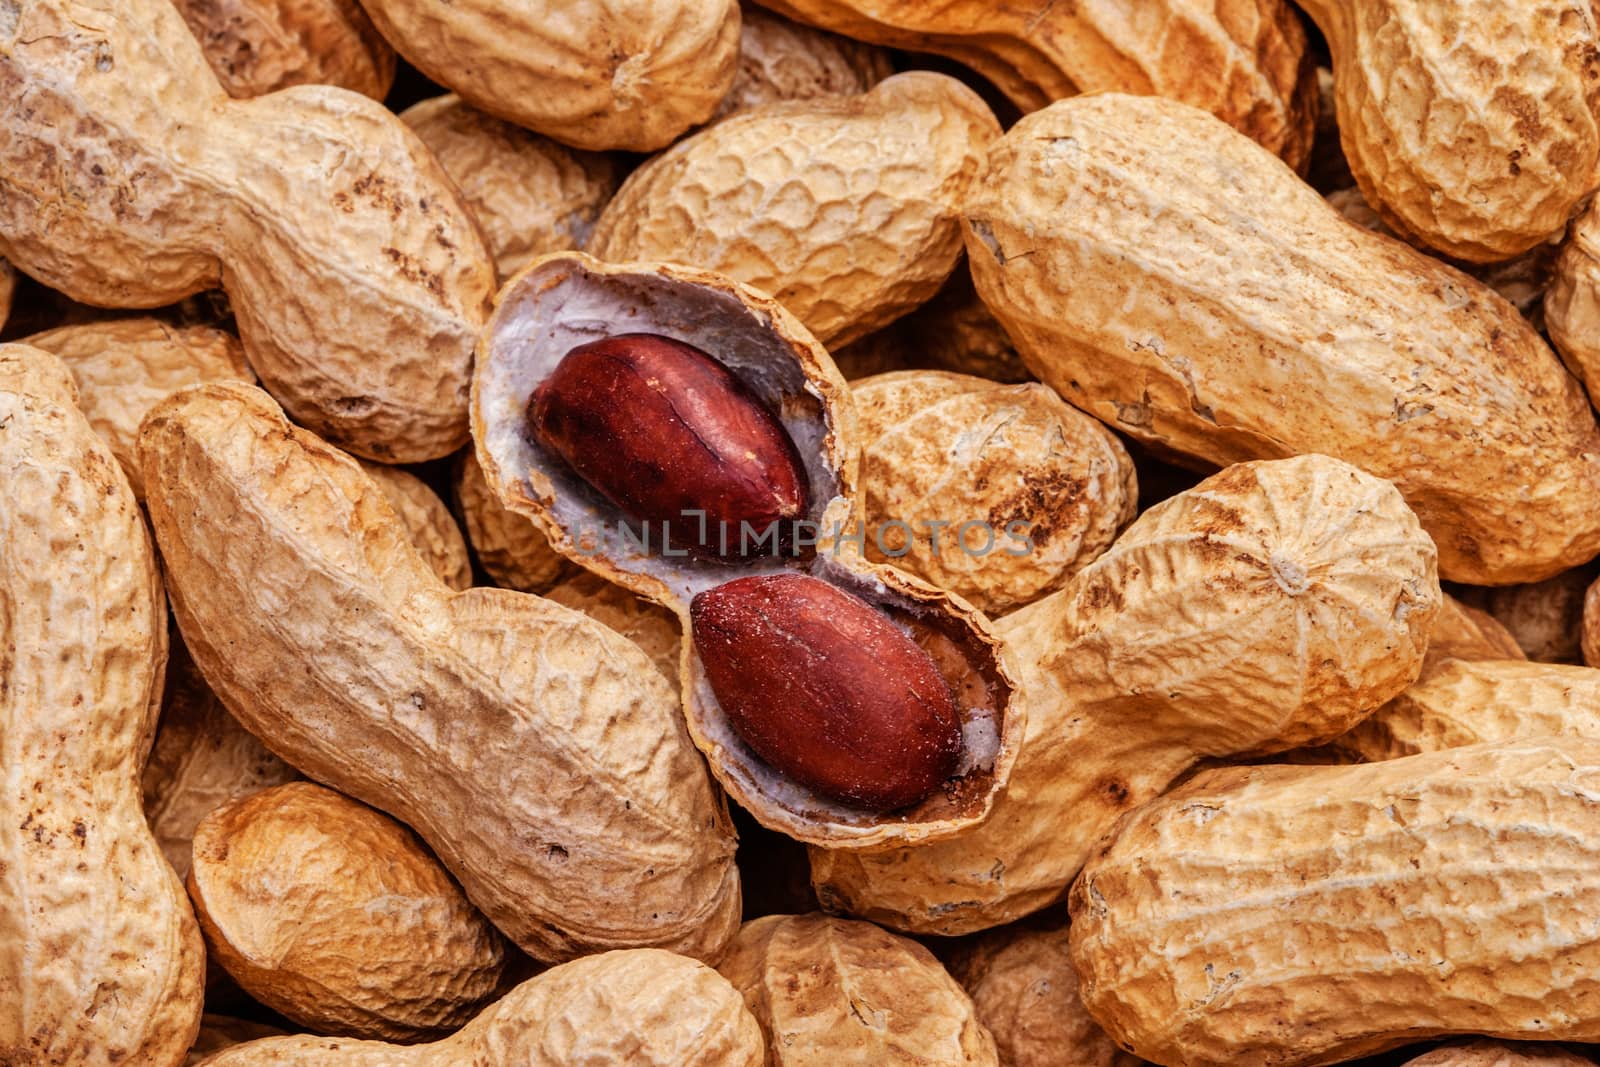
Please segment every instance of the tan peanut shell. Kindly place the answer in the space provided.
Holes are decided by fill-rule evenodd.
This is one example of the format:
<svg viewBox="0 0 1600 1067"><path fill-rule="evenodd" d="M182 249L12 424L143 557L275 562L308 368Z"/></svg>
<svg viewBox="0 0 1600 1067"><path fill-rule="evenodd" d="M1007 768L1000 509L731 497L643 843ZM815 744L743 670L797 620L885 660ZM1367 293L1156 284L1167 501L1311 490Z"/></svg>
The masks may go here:
<svg viewBox="0 0 1600 1067"><path fill-rule="evenodd" d="M140 805L138 777L156 722L166 650L165 604L151 543L127 480L107 446L79 411L69 371L53 356L25 345L0 346L0 589L0 730L7 784L0 801L0 1062L41 1067L161 1067L181 1061L195 1034L201 1012L203 947L188 901L150 832Z"/></svg>
<svg viewBox="0 0 1600 1067"><path fill-rule="evenodd" d="M1119 530L1135 517L1137 482L1128 452L1108 430L1038 383L1004 386L978 378L936 371L908 371L871 378L852 384L863 452L858 512L866 527L865 555L876 562L888 562L964 598L991 616L999 616L1056 590L1111 545ZM930 523L947 523L936 543Z"/></svg>
<svg viewBox="0 0 1600 1067"><path fill-rule="evenodd" d="M461 189L463 200L477 222L502 280L509 277L538 255L582 247L600 213L621 182L621 168L611 155L574 150L474 108L452 93L417 103L399 116L414 130Z"/></svg>
<svg viewBox="0 0 1600 1067"><path fill-rule="evenodd" d="M903 1065L910 1067L999 1066L994 1041L976 1017L971 999L925 947L867 923L813 914L764 917L745 924L718 969L738 990L767 1035L770 1067L835 1067L842 1064Z"/></svg>
<svg viewBox="0 0 1600 1067"><path fill-rule="evenodd" d="M1026 113L1078 92L1118 91L1171 97L1213 112L1298 167L1309 153L1315 114L1315 81L1304 32L1292 8L1281 0L1251 0L1222 6L1198 0L1080 0L1072 4L1000 5L981 0L928 3L924 0L759 0L764 5L793 18L872 43L944 55L970 66L992 82Z"/></svg>
<svg viewBox="0 0 1600 1067"><path fill-rule="evenodd" d="M362 468L383 493L403 525L413 545L443 583L458 592L472 586L471 564L465 540L449 509L433 490L417 476L395 467L358 460Z"/></svg>
<svg viewBox="0 0 1600 1067"><path fill-rule="evenodd" d="M243 102L228 99L176 9L164 0L36 0L0 23L0 129L0 252L38 280L82 302L111 307L157 307L219 285L227 291L253 371L298 421L346 449L383 462L413 462L449 454L465 442L470 352L494 289L494 272L475 227L442 168L412 133L380 104L343 89L304 85Z"/></svg>
<svg viewBox="0 0 1600 1067"><path fill-rule="evenodd" d="M1470 1033L1517 1039L1594 1041L1600 1024L1592 1011L1600 941L1593 918L1600 899L1600 742L1566 738L1479 745L1364 766L1230 768L1208 772L1126 818L1094 855L1071 892L1071 947L1085 1006L1116 1040L1145 1058L1174 1067L1270 1063L1285 1066L1334 1063L1439 1035Z"/></svg>
<svg viewBox="0 0 1600 1067"><path fill-rule="evenodd" d="M143 806L149 825L165 857L181 880L188 877L194 829L207 814L233 799L298 779L299 773L270 752L233 717L210 690L181 640L172 640L165 691L156 737L142 773Z"/></svg>
<svg viewBox="0 0 1600 1067"><path fill-rule="evenodd" d="M508 958L505 942L410 830L382 814L322 786L297 781L237 799L210 813L197 828L188 886L211 956L252 996L300 1026L319 1033L397 1041L440 1037L471 1020L496 992Z"/></svg>
<svg viewBox="0 0 1600 1067"><path fill-rule="evenodd" d="M977 94L950 77L923 71L893 76L863 95L778 103L732 116L680 142L635 170L601 215L586 248L602 260L680 262L724 274L774 296L824 344L841 345L881 327L934 295L959 262L961 244L957 211L1000 127Z"/></svg>
<svg viewBox="0 0 1600 1067"><path fill-rule="evenodd" d="M678 687L682 648L681 630L678 617L667 609L642 598L619 585L590 572L580 572L547 589L544 594L549 600L585 614L631 640L643 650L673 687Z"/></svg>
<svg viewBox="0 0 1600 1067"><path fill-rule="evenodd" d="M1552 279L1543 301L1544 319L1551 340L1569 369L1583 382L1592 400L1600 396L1600 205L1592 203L1571 225L1568 238L1555 263Z"/></svg>
<svg viewBox="0 0 1600 1067"><path fill-rule="evenodd" d="M718 106L713 121L739 111L783 101L864 93L894 72L888 52L868 44L806 26L756 7L742 9L738 62L733 84Z"/></svg>
<svg viewBox="0 0 1600 1067"><path fill-rule="evenodd" d="M1586 0L1530 0L1510 6L1487 0L1303 0L1301 5L1327 37L1333 56L1333 82L1344 154L1367 199L1395 230L1413 235L1446 255L1476 263L1509 259L1558 234L1594 188L1600 154L1600 25Z"/></svg>
<svg viewBox="0 0 1600 1067"><path fill-rule="evenodd" d="M474 452L468 450L456 465L455 498L474 554L491 579L500 587L531 593L544 593L573 570L566 558L553 550L543 532L533 521L506 508L486 482Z"/></svg>
<svg viewBox="0 0 1600 1067"><path fill-rule="evenodd" d="M444 6L424 0L362 0L384 36L420 71L483 111L580 149L650 151L667 146L687 129L710 118L733 81L739 43L738 0L520 0L512 5L492 0L457 0Z"/></svg>
<svg viewBox="0 0 1600 1067"><path fill-rule="evenodd" d="M308 84L336 85L382 101L395 79L396 63L395 51L379 34L357 0L173 0L203 49L209 64L226 91L235 98L255 97L293 85Z"/></svg>
<svg viewBox="0 0 1600 1067"><path fill-rule="evenodd" d="M208 1067L464 1067L497 1064L537 1067L626 1064L630 1067L764 1067L765 1045L759 1026L729 983L702 963L657 949L616 950L563 964L526 981L455 1034L433 1044L402 1046L379 1042L305 1036L275 1038L234 1046L202 1061Z"/></svg>
<svg viewBox="0 0 1600 1067"><path fill-rule="evenodd" d="M1395 483L1438 545L1442 575L1476 584L1506 584L1546 577L1600 553L1600 514L1586 504L1600 482L1600 434L1580 388L1521 315L1490 289L1412 249L1354 227L1268 153L1196 110L1162 99L1107 94L1064 101L1024 119L996 146L966 208L968 249L975 283L1032 370L1073 404L1159 449L1219 464L1305 452L1332 454Z"/></svg>
<svg viewBox="0 0 1600 1067"><path fill-rule="evenodd" d="M1540 582L1483 590L1463 590L1462 594L1498 620L1513 637L1528 659L1543 662L1576 664L1582 662L1582 620L1587 591L1600 569L1592 565L1566 571Z"/></svg>
<svg viewBox="0 0 1600 1067"><path fill-rule="evenodd" d="M276 1027L248 1020L208 1012L202 1016L199 1032L185 1062L185 1067L195 1067L211 1054L244 1042L270 1037L286 1036L284 1032Z"/></svg>
<svg viewBox="0 0 1600 1067"><path fill-rule="evenodd" d="M1021 924L991 931L961 949L950 970L972 997L978 1020L995 1039L1001 1063L1009 1067L1056 1067L1065 1063L1077 1067L1137 1067L1145 1062L1121 1050L1088 1015L1077 993L1078 979L1071 962L1066 926L1039 928Z"/></svg>
<svg viewBox="0 0 1600 1067"><path fill-rule="evenodd" d="M825 796L780 773L751 749L716 698L693 642L684 642L679 675L688 730L726 793L764 826L800 840L851 849L877 849L960 834L983 820L1005 782L1022 736L1025 707L987 619L969 605L902 572L866 561L839 539L850 518L858 463L855 414L848 387L821 346L780 302L713 272L666 264L605 264L582 253L542 257L503 288L476 360L472 432L485 479L509 511L537 521L552 547L586 569L673 611L687 633L689 605L696 594L739 577L805 572L864 599L927 639L944 679L956 693L962 738L956 773L920 803L883 814ZM810 509L801 519L815 525L819 548L810 560L791 561L759 548L736 568L660 551L659 529L653 547L645 547L614 506L550 451L533 444L525 416L532 393L572 348L587 341L623 333L654 333L685 342L715 356L776 415L796 447L810 486Z"/></svg>
<svg viewBox="0 0 1600 1067"><path fill-rule="evenodd" d="M1474 1041L1469 1043L1447 1045L1406 1061L1405 1067L1591 1067L1594 1061L1554 1045L1524 1043L1508 1044L1486 1041Z"/></svg>
<svg viewBox="0 0 1600 1067"><path fill-rule="evenodd" d="M141 317L64 326L30 336L23 342L54 354L68 366L77 386L79 404L91 424L105 439L127 475L137 498L143 499L143 483L136 456L137 431L144 416L160 399L181 388L198 382L231 380L255 382L239 340L222 330L203 326L177 327L157 319Z"/></svg>
<svg viewBox="0 0 1600 1067"><path fill-rule="evenodd" d="M1124 812L1157 797L1201 758L1274 753L1332 739L1407 687L1417 676L1439 600L1433 545L1391 485L1326 456L1239 464L1148 510L1061 591L1003 619L998 627L1028 703L1028 727L1008 785L987 821L958 838L917 848L863 855L812 849L813 881L823 906L917 933L962 934L1001 925L1060 899L1100 836Z"/></svg>
<svg viewBox="0 0 1600 1067"><path fill-rule="evenodd" d="M1423 675L1427 675L1432 667L1453 659L1474 660L1523 660L1528 659L1510 631L1493 614L1464 604L1454 597L1446 595L1441 598L1441 608L1430 634Z"/></svg>
<svg viewBox="0 0 1600 1067"><path fill-rule="evenodd" d="M729 819L681 725L673 692L635 645L582 615L534 597L502 590L451 591L426 567L382 493L352 460L290 424L265 393L239 384L212 384L177 393L148 416L139 442L150 508L184 639L213 689L240 721L305 773L414 827L491 921L537 959L558 960L619 945L668 945L713 958L737 928L739 896Z"/></svg>

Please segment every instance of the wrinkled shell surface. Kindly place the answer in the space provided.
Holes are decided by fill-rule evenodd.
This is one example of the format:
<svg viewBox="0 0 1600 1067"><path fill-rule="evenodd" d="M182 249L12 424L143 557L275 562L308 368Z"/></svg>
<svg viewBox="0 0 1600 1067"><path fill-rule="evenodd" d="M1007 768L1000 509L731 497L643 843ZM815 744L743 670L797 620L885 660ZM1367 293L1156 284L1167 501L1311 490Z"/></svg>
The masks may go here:
<svg viewBox="0 0 1600 1067"><path fill-rule="evenodd" d="M736 928L740 902L731 828L678 716L674 694L635 645L590 619L535 597L490 588L453 593L430 571L380 491L352 460L288 423L264 392L222 383L198 387L168 399L146 421L139 444L151 511L184 639L211 686L232 712L278 754L311 776L402 820L418 832L493 923L536 958L557 960L618 945L663 944L714 957Z"/></svg>
<svg viewBox="0 0 1600 1067"><path fill-rule="evenodd" d="M915 849L860 855L812 849L813 880L823 905L914 932L957 935L996 926L1047 906L1061 897L1099 837L1121 813L1160 795L1200 757L1274 752L1331 739L1404 689L1417 676L1439 599L1433 546L1391 485L1324 456L1235 466L1142 514L1105 554L1058 592L1002 620L999 628L1029 707L1027 732L1008 785L987 822L956 839Z"/></svg>
<svg viewBox="0 0 1600 1067"><path fill-rule="evenodd" d="M166 646L165 606L150 540L126 479L111 452L77 408L70 373L57 359L35 348L0 345L0 537L0 760L8 781L0 802L0 1062L55 1067L177 1063L192 1042L201 1012L203 950L192 910L144 820L137 779L156 724Z"/></svg>
<svg viewBox="0 0 1600 1067"><path fill-rule="evenodd" d="M983 0L759 0L765 6L802 21L873 43L945 55L978 70L1027 112L1074 93L1113 91L1161 95L1209 110L1299 167L1310 151L1317 90L1303 30L1292 8L1281 0L1250 0L1219 5L1210 0L1077 0L1073 3L999 5Z"/></svg>
<svg viewBox="0 0 1600 1067"><path fill-rule="evenodd" d="M1544 300L1544 320L1551 339L1567 366L1585 385L1592 400L1600 396L1600 204L1593 204L1571 225L1569 237L1556 262L1552 279Z"/></svg>
<svg viewBox="0 0 1600 1067"><path fill-rule="evenodd" d="M1302 0L1301 5L1322 29L1331 46L1339 125L1345 156L1366 197L1396 230L1412 234L1444 254L1478 262L1508 259L1559 233L1594 187L1600 152L1600 31L1593 8L1583 0L1530 0L1511 6L1493 0Z"/></svg>
<svg viewBox="0 0 1600 1067"><path fill-rule="evenodd" d="M470 352L493 293L494 273L481 239L442 168L403 123L374 100L326 86L300 86L244 102L228 99L176 9L164 0L32 0L0 27L0 206L0 252L39 280L81 302L114 307L157 307L219 285L227 291L252 369L298 421L346 449L385 462L414 462L447 454L466 442Z"/></svg>
<svg viewBox="0 0 1600 1067"><path fill-rule="evenodd" d="M732 87L718 106L714 120L739 111L783 101L864 93L894 72L888 52L846 37L820 31L756 8L742 10L738 64Z"/></svg>
<svg viewBox="0 0 1600 1067"><path fill-rule="evenodd" d="M544 594L549 600L585 614L628 638L642 649L674 688L678 688L681 657L681 631L677 615L665 608L645 600L626 589L594 574L581 572L550 588Z"/></svg>
<svg viewBox="0 0 1600 1067"><path fill-rule="evenodd" d="M1494 616L1477 608L1470 607L1453 597L1446 595L1441 599L1441 608L1430 635L1423 675L1428 675L1432 669L1452 659L1477 660L1523 660L1527 658L1510 631Z"/></svg>
<svg viewBox="0 0 1600 1067"><path fill-rule="evenodd" d="M1090 862L1072 891L1072 951L1085 1005L1115 1038L1146 1058L1175 1067L1263 1063L1301 1065L1333 1063L1438 1035L1464 1032L1509 1038L1594 1041L1600 1024L1592 1010L1600 955L1600 742L1562 739L1483 745L1357 767L1233 768L1209 772L1129 817Z"/></svg>
<svg viewBox="0 0 1600 1067"><path fill-rule="evenodd" d="M738 990L768 1036L770 1067L834 1067L841 1064L904 1065L908 1067L999 1066L994 1041L976 1017L971 1000L925 947L866 923L815 915L769 916L745 924L718 969Z"/></svg>
<svg viewBox="0 0 1600 1067"><path fill-rule="evenodd" d="M469 1064L514 1064L518 1067L565 1067L622 1064L640 1067L764 1067L765 1046L760 1027L728 982L704 964L659 950L617 950L563 964L525 982L453 1036L430 1045L410 1046L305 1036L272 1039L236 1046L204 1061L210 1067L458 1067Z"/></svg>
<svg viewBox="0 0 1600 1067"><path fill-rule="evenodd" d="M396 65L394 50L385 42L356 0L173 0L201 46L212 69L230 96L247 99L300 83L336 85L382 101L394 80Z"/></svg>
<svg viewBox="0 0 1600 1067"><path fill-rule="evenodd" d="M530 593L544 593L573 569L566 558L554 551L539 526L530 519L507 509L486 482L474 451L468 451L458 464L454 486L457 504L473 550L479 563L498 586Z"/></svg>
<svg viewBox="0 0 1600 1067"><path fill-rule="evenodd" d="M206 816L196 831L189 887L210 953L248 993L302 1027L322 1033L391 1040L437 1037L468 1022L495 992L506 964L506 944L410 830L391 819L337 793L310 783L291 783L236 800Z"/></svg>
<svg viewBox="0 0 1600 1067"><path fill-rule="evenodd" d="M358 461L362 468L381 490L405 528L410 540L441 581L453 590L462 591L472 586L471 564L466 544L459 527L444 502L418 477L404 470L367 461Z"/></svg>
<svg viewBox="0 0 1600 1067"><path fill-rule="evenodd" d="M725 274L778 298L821 342L838 346L876 330L934 295L959 262L961 246L957 212L999 127L981 98L954 79L927 71L892 76L864 95L782 103L738 114L690 137L635 170L601 216L586 249L603 260L681 262Z"/></svg>
<svg viewBox="0 0 1600 1067"><path fill-rule="evenodd" d="M62 327L30 336L25 343L52 353L66 363L77 385L79 405L93 426L108 443L128 477L137 498L143 499L143 482L136 456L137 432L144 415L162 399L182 387L207 381L254 381L239 341L224 331L204 326L176 327L152 318L130 318Z"/></svg>
<svg viewBox="0 0 1600 1067"><path fill-rule="evenodd" d="M1136 511L1137 487L1131 460L1116 436L1038 383L1004 387L978 378L933 371L911 371L868 379L852 385L863 452L858 514L867 525L866 556L876 562L889 562L998 616L1055 590L1105 550ZM937 550L926 523L946 522ZM884 527L893 522L910 524L910 536L903 527ZM962 536L965 523L979 524Z"/></svg>
<svg viewBox="0 0 1600 1067"><path fill-rule="evenodd" d="M1072 403L1144 442L1216 464L1310 452L1331 454L1395 482L1438 546L1444 576L1483 585L1538 580L1600 553L1600 513L1588 505L1600 479L1600 434L1582 392L1529 324L1492 290L1412 249L1355 228L1269 154L1192 109L1156 98L1105 95L1064 101L1021 121L996 147L966 209L968 247L976 286L1034 371Z"/></svg>
<svg viewBox="0 0 1600 1067"><path fill-rule="evenodd" d="M581 149L651 151L668 145L687 129L710 118L733 82L739 42L738 0L460 0L445 4L423 0L362 0L385 37L419 70L481 110Z"/></svg>
<svg viewBox="0 0 1600 1067"><path fill-rule="evenodd" d="M1486 1041L1476 1041L1465 1044L1445 1046L1406 1062L1406 1067L1592 1067L1592 1060L1553 1045L1526 1044L1510 1045Z"/></svg>
<svg viewBox="0 0 1600 1067"><path fill-rule="evenodd" d="M508 278L534 258L547 253L583 247L598 216L621 182L621 169L613 156L577 151L482 112L451 94L416 104L401 114L459 186L465 203L477 221L502 279Z"/></svg>

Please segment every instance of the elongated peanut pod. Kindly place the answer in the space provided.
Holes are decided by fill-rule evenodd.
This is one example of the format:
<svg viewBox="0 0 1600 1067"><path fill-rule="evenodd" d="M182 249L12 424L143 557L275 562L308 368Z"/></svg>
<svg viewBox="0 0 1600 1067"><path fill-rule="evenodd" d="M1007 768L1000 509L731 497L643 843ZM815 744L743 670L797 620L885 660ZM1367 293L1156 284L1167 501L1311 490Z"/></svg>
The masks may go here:
<svg viewBox="0 0 1600 1067"><path fill-rule="evenodd" d="M0 1061L64 1067L165 1067L180 1061L195 1036L201 1009L203 949L190 905L149 830L140 801L139 775L156 723L166 649L165 605L150 540L126 478L109 449L78 409L69 371L54 357L25 345L0 346L0 595L0 760L8 783L0 793Z"/></svg>

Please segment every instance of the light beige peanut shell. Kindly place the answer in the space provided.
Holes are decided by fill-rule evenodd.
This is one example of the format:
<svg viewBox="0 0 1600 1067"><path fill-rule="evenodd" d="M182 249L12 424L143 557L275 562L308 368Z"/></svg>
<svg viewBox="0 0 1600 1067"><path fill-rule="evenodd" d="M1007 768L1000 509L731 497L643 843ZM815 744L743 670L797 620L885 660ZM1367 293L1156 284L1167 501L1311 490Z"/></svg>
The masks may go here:
<svg viewBox="0 0 1600 1067"><path fill-rule="evenodd" d="M511 5L493 0L458 0L442 5L424 0L362 0L384 36L420 71L483 111L580 149L650 151L667 146L687 129L709 119L732 83L738 51L740 22L738 0L519 0Z"/></svg>
<svg viewBox="0 0 1600 1067"><path fill-rule="evenodd" d="M1071 948L1085 1006L1116 1040L1145 1058L1174 1067L1328 1064L1441 1035L1471 1033L1514 1039L1594 1041L1600 1022L1590 1010L1600 958L1600 741L1565 738L1523 740L1431 753L1366 766L1230 768L1208 772L1128 817L1095 853L1071 892Z"/></svg>
<svg viewBox="0 0 1600 1067"><path fill-rule="evenodd" d="M1467 1043L1443 1046L1406 1062L1405 1067L1591 1067L1594 1061L1555 1045L1525 1043L1509 1044L1486 1041L1475 1041Z"/></svg>
<svg viewBox="0 0 1600 1067"><path fill-rule="evenodd" d="M549 600L585 614L631 640L642 649L674 688L678 688L682 648L681 630L677 616L665 608L647 601L621 586L588 572L579 572L545 591L544 595Z"/></svg>
<svg viewBox="0 0 1600 1067"><path fill-rule="evenodd" d="M1600 670L1584 667L1514 661L1457 661L1442 666L1332 743L1332 747L1361 761L1376 762L1427 752L1529 736L1574 736L1600 739Z"/></svg>
<svg viewBox="0 0 1600 1067"><path fill-rule="evenodd" d="M1557 258L1543 304L1544 321L1551 340L1569 369L1584 383L1592 400L1600 396L1600 204L1592 204L1571 225L1568 237Z"/></svg>
<svg viewBox="0 0 1600 1067"><path fill-rule="evenodd" d="M0 346L0 589L0 757L8 782L0 797L0 1061L33 1067L159 1067L180 1062L194 1037L201 1013L203 954L199 931L178 879L163 858L140 807L139 771L155 729L166 650L165 604L151 542L128 483L110 450L78 409L68 368L50 354L22 345Z"/></svg>
<svg viewBox="0 0 1600 1067"><path fill-rule="evenodd" d="M429 569L381 492L351 459L289 423L264 392L226 382L192 388L166 400L147 418L139 441L150 511L167 569L169 593L186 642L212 689L244 725L305 774L399 818L418 832L491 921L537 959L558 960L619 945L666 945L714 958L737 928L739 895L729 820L681 723L673 693L638 647L591 619L538 598L497 589L451 591Z"/></svg>
<svg viewBox="0 0 1600 1067"><path fill-rule="evenodd" d="M1593 565L1572 569L1540 582L1484 590L1462 589L1462 596L1494 616L1511 634L1528 658L1539 662L1582 663L1582 620L1588 588L1599 572Z"/></svg>
<svg viewBox="0 0 1600 1067"><path fill-rule="evenodd" d="M575 570L566 558L553 550L543 532L533 521L506 508L486 482L474 452L468 449L456 465L454 482L455 500L474 554L488 576L500 587L531 593L544 593Z"/></svg>
<svg viewBox="0 0 1600 1067"><path fill-rule="evenodd" d="M1478 584L1505 584L1544 578L1600 553L1600 513L1586 504L1600 483L1600 432L1579 387L1524 318L1492 290L1421 253L1353 226L1271 155L1195 109L1160 99L1106 94L1063 101L1020 121L995 148L966 208L968 249L975 283L1033 371L1071 402L1118 429L1164 450L1215 464L1309 452L1331 454L1395 482L1437 544L1443 576Z"/></svg>
<svg viewBox="0 0 1600 1067"><path fill-rule="evenodd" d="M738 63L732 87L722 99L713 117L713 122L732 113L777 102L864 93L894 72L887 50L807 26L753 6L742 10Z"/></svg>
<svg viewBox="0 0 1600 1067"><path fill-rule="evenodd" d="M298 421L347 450L388 463L413 462L446 455L465 443L470 351L494 290L494 270L472 220L444 171L407 127L374 100L328 86L299 86L247 101L228 99L175 7L164 0L31 0L0 27L0 252L33 277L79 301L106 307L158 307L219 285L227 292L252 369Z"/></svg>
<svg viewBox="0 0 1600 1067"><path fill-rule="evenodd" d="M621 168L611 155L574 150L474 108L452 93L417 103L399 116L416 132L459 186L464 200L479 226L501 278L506 279L541 254L583 247L596 219L621 182Z"/></svg>
<svg viewBox="0 0 1600 1067"><path fill-rule="evenodd" d="M1524 660L1528 658L1517 643L1513 634L1493 615L1478 608L1469 606L1452 596L1446 595L1441 598L1441 607L1429 639L1424 675L1428 674L1431 667L1453 659L1476 660Z"/></svg>
<svg viewBox="0 0 1600 1067"><path fill-rule="evenodd" d="M181 640L173 639L167 671L165 692L158 728L141 780L145 815L161 850L181 880L188 877L194 829L207 814L233 799L298 779L299 773L270 752L233 717L210 690Z"/></svg>
<svg viewBox="0 0 1600 1067"><path fill-rule="evenodd" d="M997 122L979 96L951 77L924 71L893 76L863 95L778 103L732 116L678 143L635 170L603 212L586 247L601 260L681 262L725 274L774 296L824 344L841 345L883 326L934 295L959 262L961 246L957 213L990 143L1000 134Z"/></svg>
<svg viewBox="0 0 1600 1067"><path fill-rule="evenodd" d="M1310 151L1315 113L1315 81L1304 32L1291 6L1278 0L1249 0L1222 6L1202 0L1079 0L1070 4L997 5L986 0L954 0L932 4L922 0L759 0L765 6L796 19L864 41L948 56L982 73L1026 113L1073 93L1111 91L1154 94L1180 100L1213 112L1298 167Z"/></svg>
<svg viewBox="0 0 1600 1067"><path fill-rule="evenodd" d="M247 99L293 85L308 84L336 85L382 101L395 79L396 53L380 35L357 0L173 0L201 46L212 69L230 96Z"/></svg>
<svg viewBox="0 0 1600 1067"><path fill-rule="evenodd" d="M275 1027L248 1020L208 1012L202 1016L199 1032L185 1062L185 1067L194 1067L210 1055L238 1044L270 1037L286 1036L285 1032Z"/></svg>
<svg viewBox="0 0 1600 1067"><path fill-rule="evenodd" d="M1304 0L1300 5L1320 26L1332 50L1334 88L1344 154L1366 197L1394 229L1414 236L1446 255L1476 263L1508 259L1556 236L1595 188L1600 152L1600 30L1595 13L1585 0L1531 0L1511 6L1492 0Z"/></svg>
<svg viewBox="0 0 1600 1067"><path fill-rule="evenodd" d="M1580 639L1580 646L1583 662L1590 667L1600 667L1600 578L1596 578L1586 591L1583 603Z"/></svg>
<svg viewBox="0 0 1600 1067"><path fill-rule="evenodd" d="M231 1047L202 1062L209 1067L464 1067L497 1064L538 1067L627 1064L631 1067L764 1067L765 1045L760 1028L728 981L702 963L657 949L616 950L568 962L526 981L455 1034L432 1044L404 1046L368 1041L302 1036L268 1039Z"/></svg>
<svg viewBox="0 0 1600 1067"><path fill-rule="evenodd" d="M136 441L140 421L157 402L179 388L205 381L254 381L240 342L224 330L203 326L178 327L154 318L141 317L85 323L57 328L27 337L23 342L52 353L66 363L77 385L79 404L92 425L108 443L128 477L137 499L143 499L143 483L136 456Z"/></svg>
<svg viewBox="0 0 1600 1067"><path fill-rule="evenodd" d="M1019 925L991 931L961 949L950 970L972 997L978 1020L994 1036L1001 1063L1008 1067L1138 1067L1145 1062L1119 1049L1087 1013L1077 993L1078 980L1071 963L1066 926L1038 927Z"/></svg>
<svg viewBox="0 0 1600 1067"><path fill-rule="evenodd" d="M767 1035L770 1067L840 1067L844 1065L924 1067L999 1066L994 1041L976 1017L971 999L925 947L867 923L813 914L792 916L767 916L745 924L718 969L740 992Z"/></svg>
<svg viewBox="0 0 1600 1067"><path fill-rule="evenodd" d="M1004 386L983 379L937 371L909 371L870 378L853 384L863 455L857 516L865 525L866 558L896 566L960 596L992 616L999 616L1056 590L1106 550L1137 510L1137 484L1130 457L1113 434L1039 383Z"/></svg>
<svg viewBox="0 0 1600 1067"><path fill-rule="evenodd" d="M1100 836L1123 812L1155 798L1202 758L1279 752L1332 739L1406 688L1417 677L1439 600L1433 545L1390 484L1325 456L1237 465L1148 510L1061 591L1000 620L1006 658L1018 673L1029 708L1027 732L1009 783L987 822L956 839L912 849L862 855L812 849L813 881L823 906L917 933L964 934L1004 924L1060 899Z"/></svg>
<svg viewBox="0 0 1600 1067"><path fill-rule="evenodd" d="M234 800L207 815L196 830L188 887L211 955L250 995L303 1028L321 1033L396 1041L438 1038L470 1021L496 992L507 963L507 944L410 830L391 819L336 792L311 783L297 781Z"/></svg>
<svg viewBox="0 0 1600 1067"><path fill-rule="evenodd" d="M471 564L465 540L449 509L433 490L417 476L399 468L358 460L361 467L381 490L405 528L412 543L443 583L458 592L472 586Z"/></svg>

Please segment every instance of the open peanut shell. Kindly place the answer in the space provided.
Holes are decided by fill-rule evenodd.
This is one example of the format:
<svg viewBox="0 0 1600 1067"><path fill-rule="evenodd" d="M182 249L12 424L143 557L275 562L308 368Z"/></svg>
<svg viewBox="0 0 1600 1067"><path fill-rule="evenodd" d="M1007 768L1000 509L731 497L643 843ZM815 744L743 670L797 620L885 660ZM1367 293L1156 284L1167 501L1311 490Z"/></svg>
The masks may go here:
<svg viewBox="0 0 1600 1067"><path fill-rule="evenodd" d="M536 521L554 549L580 565L675 612L690 633L689 605L695 594L738 578L800 570L864 599L888 615L932 654L956 698L962 721L962 750L957 772L922 802L889 813L872 812L826 797L779 773L743 742L715 697L691 639L683 643L681 678L688 729L723 788L765 826L806 842L838 849L874 851L956 836L986 818L1016 756L1024 725L1022 701L988 620L964 601L891 568L864 560L856 543L837 535L849 527L858 462L855 419L849 391L827 352L792 315L770 297L715 273L665 264L605 264L580 253L557 253L537 259L504 286L478 348L471 418L477 456L488 484L508 509ZM621 333L655 333L694 345L718 358L776 414L799 452L811 485L810 521L821 531L815 554L804 558L763 556L732 564L647 549L623 530L622 512L531 436L525 416L532 393L574 346Z"/></svg>

